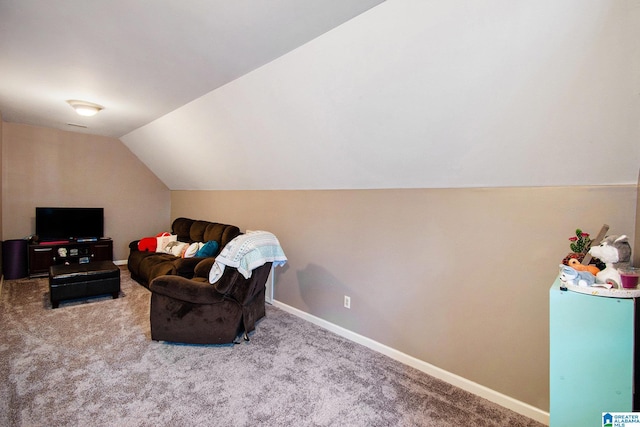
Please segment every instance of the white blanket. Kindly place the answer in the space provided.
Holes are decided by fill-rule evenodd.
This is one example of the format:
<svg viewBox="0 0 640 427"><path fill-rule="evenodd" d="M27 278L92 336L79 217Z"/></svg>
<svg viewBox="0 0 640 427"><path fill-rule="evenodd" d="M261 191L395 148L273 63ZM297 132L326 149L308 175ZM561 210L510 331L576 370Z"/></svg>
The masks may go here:
<svg viewBox="0 0 640 427"><path fill-rule="evenodd" d="M225 266L235 267L246 278L251 277L252 270L268 262L272 262L274 266L282 266L288 261L276 236L269 232L265 231L250 231L245 234L236 237L224 247L220 253L216 258L209 275L209 282L212 284L216 283L224 273Z"/></svg>

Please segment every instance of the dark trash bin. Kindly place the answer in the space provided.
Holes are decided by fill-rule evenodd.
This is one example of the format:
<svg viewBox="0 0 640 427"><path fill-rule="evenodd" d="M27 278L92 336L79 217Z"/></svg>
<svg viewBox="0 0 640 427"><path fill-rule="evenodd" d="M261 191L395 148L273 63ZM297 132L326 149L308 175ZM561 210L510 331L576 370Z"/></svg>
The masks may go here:
<svg viewBox="0 0 640 427"><path fill-rule="evenodd" d="M15 239L13 240L7 240L2 243L2 258L4 279L8 280L24 278L28 275L27 260L28 241L24 239Z"/></svg>

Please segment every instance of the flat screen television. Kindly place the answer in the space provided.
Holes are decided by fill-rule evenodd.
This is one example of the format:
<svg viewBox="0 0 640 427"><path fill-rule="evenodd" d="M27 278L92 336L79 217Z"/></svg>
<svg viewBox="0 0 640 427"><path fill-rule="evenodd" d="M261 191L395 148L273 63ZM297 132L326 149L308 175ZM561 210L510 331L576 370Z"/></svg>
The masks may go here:
<svg viewBox="0 0 640 427"><path fill-rule="evenodd" d="M35 219L36 227L36 234L40 241L51 241L86 238L101 238L104 234L104 215L103 208L80 208L58 207L36 207L36 215Z"/></svg>

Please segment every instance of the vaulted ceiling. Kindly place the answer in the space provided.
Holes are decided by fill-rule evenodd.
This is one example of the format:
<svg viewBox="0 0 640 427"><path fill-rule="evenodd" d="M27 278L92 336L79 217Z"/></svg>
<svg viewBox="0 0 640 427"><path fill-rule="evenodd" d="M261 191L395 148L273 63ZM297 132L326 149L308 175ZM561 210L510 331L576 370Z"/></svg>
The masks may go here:
<svg viewBox="0 0 640 427"><path fill-rule="evenodd" d="M0 5L0 111L5 121L118 137L140 127L300 46L378 4L384 0L185 0L120 0L98 1L74 0L49 1L35 0L1 0ZM65 101L78 98L105 106L100 115L89 119L77 116Z"/></svg>
<svg viewBox="0 0 640 427"><path fill-rule="evenodd" d="M172 190L414 188L587 185L636 183L640 153L640 1L582 0L542 1L295 0L83 1L1 0L0 7L0 107L4 120L117 137ZM104 105L106 109L93 118L81 119L64 103L68 99L82 99Z"/></svg>

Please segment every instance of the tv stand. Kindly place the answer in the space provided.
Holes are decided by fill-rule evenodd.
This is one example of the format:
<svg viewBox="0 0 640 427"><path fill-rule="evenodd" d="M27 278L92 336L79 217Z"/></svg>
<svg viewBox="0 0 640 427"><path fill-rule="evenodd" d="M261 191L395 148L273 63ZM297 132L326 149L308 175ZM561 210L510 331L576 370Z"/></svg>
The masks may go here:
<svg viewBox="0 0 640 427"><path fill-rule="evenodd" d="M42 277L49 275L49 269L52 265L69 264L82 264L97 261L113 261L113 243L111 239L105 238L100 239L84 239L48 242L42 242L38 244L30 244L28 249L29 269L29 277Z"/></svg>

